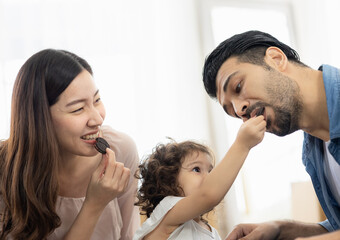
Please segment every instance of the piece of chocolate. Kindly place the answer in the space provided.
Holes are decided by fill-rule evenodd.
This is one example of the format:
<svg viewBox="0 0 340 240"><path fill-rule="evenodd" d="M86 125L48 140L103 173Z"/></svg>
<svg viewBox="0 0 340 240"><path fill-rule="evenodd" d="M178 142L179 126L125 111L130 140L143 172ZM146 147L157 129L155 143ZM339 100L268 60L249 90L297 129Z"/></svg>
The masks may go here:
<svg viewBox="0 0 340 240"><path fill-rule="evenodd" d="M266 107L262 107L256 114L256 116L258 116L263 115L265 108Z"/></svg>
<svg viewBox="0 0 340 240"><path fill-rule="evenodd" d="M110 146L106 140L103 138L100 137L96 138L96 140L95 149L99 152L103 154L106 154L106 148L110 148Z"/></svg>

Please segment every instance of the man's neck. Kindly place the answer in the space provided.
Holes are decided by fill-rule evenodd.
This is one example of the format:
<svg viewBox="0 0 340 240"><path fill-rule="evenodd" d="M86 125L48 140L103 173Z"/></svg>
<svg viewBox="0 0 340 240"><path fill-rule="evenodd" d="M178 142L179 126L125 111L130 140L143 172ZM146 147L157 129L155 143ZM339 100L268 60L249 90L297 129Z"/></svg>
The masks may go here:
<svg viewBox="0 0 340 240"><path fill-rule="evenodd" d="M328 114L326 97L323 79L321 71L310 69L304 69L299 78L298 83L300 87L301 91L301 95L303 100L303 111L301 116L300 125L301 129L307 133L324 141L328 141L330 137L329 136L329 119Z"/></svg>

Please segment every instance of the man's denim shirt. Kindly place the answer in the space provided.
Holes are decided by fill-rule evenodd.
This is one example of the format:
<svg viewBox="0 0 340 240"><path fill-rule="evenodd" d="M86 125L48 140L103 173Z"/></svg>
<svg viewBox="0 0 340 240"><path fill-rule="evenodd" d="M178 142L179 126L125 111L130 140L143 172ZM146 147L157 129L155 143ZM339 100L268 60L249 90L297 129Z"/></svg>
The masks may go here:
<svg viewBox="0 0 340 240"><path fill-rule="evenodd" d="M314 188L327 219L321 223L319 223L329 231L339 230L340 226L340 207L333 195L327 183L324 173L323 163L324 161L324 148L323 141L304 132L303 156L302 160L311 178ZM329 151L339 165L340 163L340 73L339 69L326 65L322 65L319 70L323 71L323 78L327 102L329 122L330 143L328 147ZM314 110L318 112L318 109Z"/></svg>

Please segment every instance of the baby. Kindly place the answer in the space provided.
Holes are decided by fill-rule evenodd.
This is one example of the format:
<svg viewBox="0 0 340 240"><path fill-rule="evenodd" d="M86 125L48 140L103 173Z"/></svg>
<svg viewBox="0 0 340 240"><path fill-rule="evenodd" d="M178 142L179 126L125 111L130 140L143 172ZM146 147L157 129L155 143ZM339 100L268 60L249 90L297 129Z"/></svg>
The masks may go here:
<svg viewBox="0 0 340 240"><path fill-rule="evenodd" d="M204 145L189 141L178 143L174 142L166 144L161 144L156 147L152 153L139 167L136 177L141 180L141 186L137 195L138 201L135 205L140 206L142 211L148 218L137 231L134 236L133 240L140 240L181 239L185 240L194 239L221 239L216 230L203 219L202 215L208 212L218 205L232 185L248 154L250 149L262 141L266 128L266 123L263 116L261 115L249 119L241 125L235 141L230 148L224 157L214 169L213 166L214 157L210 149Z"/></svg>

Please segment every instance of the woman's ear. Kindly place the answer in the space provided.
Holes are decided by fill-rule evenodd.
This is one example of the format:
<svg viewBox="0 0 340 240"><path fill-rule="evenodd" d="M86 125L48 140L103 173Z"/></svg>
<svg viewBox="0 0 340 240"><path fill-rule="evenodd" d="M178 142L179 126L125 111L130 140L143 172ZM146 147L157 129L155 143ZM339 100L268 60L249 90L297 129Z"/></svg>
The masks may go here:
<svg viewBox="0 0 340 240"><path fill-rule="evenodd" d="M266 63L282 72L285 70L287 66L288 60L286 56L281 49L280 49L276 47L268 47L265 54L265 59Z"/></svg>

